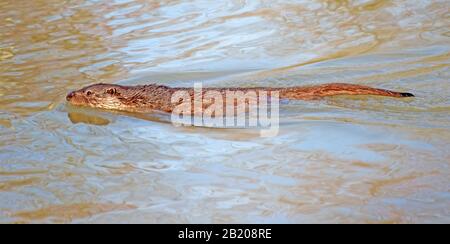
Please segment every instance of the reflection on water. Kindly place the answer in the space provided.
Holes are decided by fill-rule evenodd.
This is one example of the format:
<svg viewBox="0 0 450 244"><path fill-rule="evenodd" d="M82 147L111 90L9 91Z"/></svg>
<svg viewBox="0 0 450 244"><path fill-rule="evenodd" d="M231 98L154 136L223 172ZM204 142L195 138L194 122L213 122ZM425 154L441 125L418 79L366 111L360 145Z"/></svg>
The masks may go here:
<svg viewBox="0 0 450 244"><path fill-rule="evenodd" d="M128 222L199 223L248 222L255 223L342 222L383 223L414 222L450 222L449 167L450 120L449 79L450 23L448 17L450 5L447 0L411 1L358 0L352 1L322 0L307 1L279 0L178 1L116 0L112 1L2 0L0 6L0 222ZM282 106L281 134L275 138L260 138L257 131L195 128L173 128L162 115L134 115L70 108L63 102L67 92L89 84L101 82L132 84L155 82L175 86L185 86L199 80L210 86L289 86L341 81L377 86L389 89L412 91L419 97L409 100L343 97L311 102L292 102Z"/></svg>

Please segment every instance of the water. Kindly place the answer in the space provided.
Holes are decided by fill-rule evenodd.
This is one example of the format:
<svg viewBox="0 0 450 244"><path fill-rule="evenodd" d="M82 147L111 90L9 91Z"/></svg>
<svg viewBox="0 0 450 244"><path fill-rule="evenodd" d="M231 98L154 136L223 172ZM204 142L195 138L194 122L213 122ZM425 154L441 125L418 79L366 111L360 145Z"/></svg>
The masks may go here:
<svg viewBox="0 0 450 244"><path fill-rule="evenodd" d="M329 223L450 223L450 98L449 66L450 44L450 2L446 0L392 1L375 0L339 1L324 0L304 1L273 0L183 1L118 0L114 1L74 0L1 0L0 6L0 223L104 223L117 222L160 223ZM189 86L195 81L201 81L208 86L285 86L319 84L339 81L413 92L418 98L405 99L337 97L319 101L293 102L281 106L281 132L276 138L260 138L258 131L193 128L176 128L153 115L142 116L73 108L65 104L64 97L69 91L94 83L144 84L153 82L174 86Z"/></svg>

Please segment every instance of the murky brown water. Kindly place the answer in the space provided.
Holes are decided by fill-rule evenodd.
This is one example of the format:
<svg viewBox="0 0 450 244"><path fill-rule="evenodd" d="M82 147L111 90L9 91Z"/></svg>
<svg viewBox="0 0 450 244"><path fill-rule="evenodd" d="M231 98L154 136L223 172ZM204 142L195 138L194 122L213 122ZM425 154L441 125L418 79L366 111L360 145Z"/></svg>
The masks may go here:
<svg viewBox="0 0 450 244"><path fill-rule="evenodd" d="M336 222L347 223L450 222L450 71L450 2L446 0L393 1L371 0L258 1L232 0L225 1L127 0L103 1L1 0L0 8L0 222L70 222L221 223L225 222L266 223ZM403 100L376 98L333 98L320 101L289 103L281 108L281 132L277 138L260 138L256 131L190 128L176 128L151 116L141 117L67 107L64 100L66 92L97 82L143 84L152 81L173 86L188 85L200 80L211 86L290 86L342 81L413 92L418 98Z"/></svg>

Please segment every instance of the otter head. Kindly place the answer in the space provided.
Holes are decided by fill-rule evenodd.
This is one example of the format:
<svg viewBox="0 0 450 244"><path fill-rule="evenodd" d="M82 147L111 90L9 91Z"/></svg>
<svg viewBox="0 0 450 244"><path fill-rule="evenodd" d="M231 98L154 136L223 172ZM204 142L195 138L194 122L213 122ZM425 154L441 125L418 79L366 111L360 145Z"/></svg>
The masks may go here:
<svg viewBox="0 0 450 244"><path fill-rule="evenodd" d="M122 95L126 93L127 88L123 86L110 84L95 84L70 93L66 97L67 101L72 105L79 106L85 106L89 107L106 109L117 110L122 110L124 105L123 102L124 97Z"/></svg>

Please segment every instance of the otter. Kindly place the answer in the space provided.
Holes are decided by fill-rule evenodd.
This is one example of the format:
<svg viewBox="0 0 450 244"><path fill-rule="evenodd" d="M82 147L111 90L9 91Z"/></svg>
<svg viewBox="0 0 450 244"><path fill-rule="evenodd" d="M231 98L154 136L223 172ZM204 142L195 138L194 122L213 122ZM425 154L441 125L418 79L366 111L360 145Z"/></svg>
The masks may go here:
<svg viewBox="0 0 450 244"><path fill-rule="evenodd" d="M128 86L112 84L104 84L102 83L89 86L69 93L66 98L71 105L122 111L144 113L158 111L170 113L183 101L172 102L173 95L177 92L182 91L187 92L193 100L195 95L195 88L174 88L162 85L158 85L154 84L148 85ZM321 85L302 87L274 88L265 87L253 88L206 88L202 90L203 96L209 91L215 91L224 96L228 91L245 93L252 92L258 94L261 90L269 93L278 92L280 100L312 100L330 96L347 95L370 95L392 97L396 98L415 97L410 93L399 92L359 85L340 83L334 83ZM203 109L206 109L211 102L204 100Z"/></svg>

